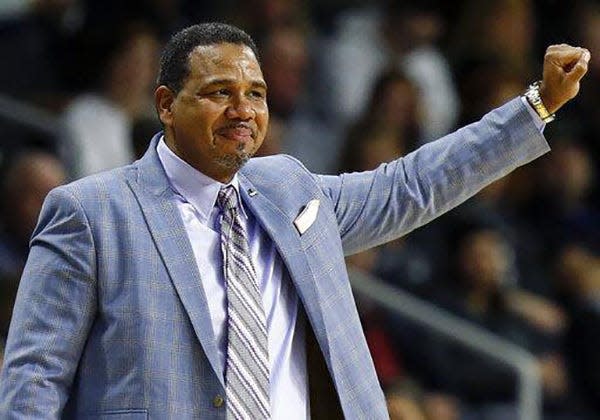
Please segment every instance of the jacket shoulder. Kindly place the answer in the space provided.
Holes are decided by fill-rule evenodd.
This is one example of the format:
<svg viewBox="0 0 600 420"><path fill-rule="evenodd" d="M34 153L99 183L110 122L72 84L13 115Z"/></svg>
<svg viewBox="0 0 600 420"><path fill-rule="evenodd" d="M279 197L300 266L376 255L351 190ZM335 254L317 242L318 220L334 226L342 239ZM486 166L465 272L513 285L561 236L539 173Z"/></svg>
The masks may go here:
<svg viewBox="0 0 600 420"><path fill-rule="evenodd" d="M251 159L240 172L240 176L256 189L268 197L281 208L294 207L293 212L297 210L294 206L297 202L304 204L312 199L322 198L323 193L317 176L313 174L296 159L287 155L275 155Z"/></svg>
<svg viewBox="0 0 600 420"><path fill-rule="evenodd" d="M135 175L136 169L134 164L91 175L81 178L56 188L50 194L55 195L70 197L81 203L85 207L85 203L95 203L119 200L122 195L128 191L127 179Z"/></svg>
<svg viewBox="0 0 600 420"><path fill-rule="evenodd" d="M272 180L281 183L283 178L289 176L295 177L316 179L315 175L310 172L300 161L290 155L282 154L268 156L255 158L250 159L246 165L242 169L240 173L251 179L258 178L266 180Z"/></svg>

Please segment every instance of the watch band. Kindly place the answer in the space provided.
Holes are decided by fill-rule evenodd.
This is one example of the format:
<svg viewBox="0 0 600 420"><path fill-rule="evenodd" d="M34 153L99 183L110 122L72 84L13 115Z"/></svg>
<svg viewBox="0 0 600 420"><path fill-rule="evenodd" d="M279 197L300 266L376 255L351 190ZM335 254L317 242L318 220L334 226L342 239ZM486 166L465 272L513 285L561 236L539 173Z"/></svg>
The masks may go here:
<svg viewBox="0 0 600 420"><path fill-rule="evenodd" d="M555 114L551 114L547 109L543 103L540 96L540 91L541 81L536 81L530 85L523 95L539 116L545 124L551 122L555 119Z"/></svg>

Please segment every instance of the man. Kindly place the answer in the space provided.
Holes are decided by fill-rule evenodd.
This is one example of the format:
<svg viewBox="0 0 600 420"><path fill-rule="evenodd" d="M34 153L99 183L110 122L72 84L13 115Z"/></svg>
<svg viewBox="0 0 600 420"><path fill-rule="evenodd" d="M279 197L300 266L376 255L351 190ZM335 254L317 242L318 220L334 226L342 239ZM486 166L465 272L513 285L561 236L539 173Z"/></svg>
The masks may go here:
<svg viewBox="0 0 600 420"><path fill-rule="evenodd" d="M211 23L190 27L175 35L164 50L155 98L164 133L155 136L144 158L129 166L88 178L54 190L46 201L32 241L30 255L17 298L1 377L0 410L3 418L226 418L386 418L386 407L364 339L345 270L344 256L401 236L455 206L498 177L546 152L548 147L540 132L541 120L523 98L517 98L475 124L372 172L330 176L311 175L298 161L283 155L250 160L264 138L268 122L266 90L256 48L247 34L231 26ZM590 56L588 51L563 45L551 47L546 54L541 105L534 90L528 95L544 117L554 112L576 94Z"/></svg>

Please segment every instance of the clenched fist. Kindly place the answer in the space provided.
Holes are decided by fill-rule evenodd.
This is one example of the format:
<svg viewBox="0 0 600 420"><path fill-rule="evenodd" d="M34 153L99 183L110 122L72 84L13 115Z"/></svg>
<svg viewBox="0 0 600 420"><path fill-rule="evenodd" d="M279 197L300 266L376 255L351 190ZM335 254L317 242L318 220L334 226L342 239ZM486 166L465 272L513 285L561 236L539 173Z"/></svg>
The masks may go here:
<svg viewBox="0 0 600 420"><path fill-rule="evenodd" d="M540 88L540 96L543 103L549 112L553 114L568 101L576 96L580 87L580 81L587 71L590 58L590 53L586 48L575 47L565 44L549 46L544 57L543 74L543 79Z"/></svg>

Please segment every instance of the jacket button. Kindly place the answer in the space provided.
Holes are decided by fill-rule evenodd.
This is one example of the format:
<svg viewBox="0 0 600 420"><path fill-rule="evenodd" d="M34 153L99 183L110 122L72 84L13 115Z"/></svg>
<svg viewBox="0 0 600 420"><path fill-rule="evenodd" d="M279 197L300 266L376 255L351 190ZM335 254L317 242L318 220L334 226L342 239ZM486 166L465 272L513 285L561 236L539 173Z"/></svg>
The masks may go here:
<svg viewBox="0 0 600 420"><path fill-rule="evenodd" d="M220 395L218 395L214 397L213 402L213 406L216 408L218 408L222 406L224 402L224 398Z"/></svg>

